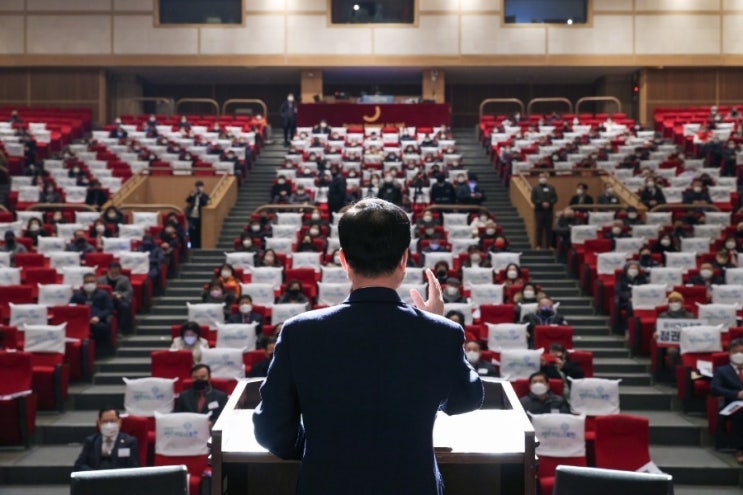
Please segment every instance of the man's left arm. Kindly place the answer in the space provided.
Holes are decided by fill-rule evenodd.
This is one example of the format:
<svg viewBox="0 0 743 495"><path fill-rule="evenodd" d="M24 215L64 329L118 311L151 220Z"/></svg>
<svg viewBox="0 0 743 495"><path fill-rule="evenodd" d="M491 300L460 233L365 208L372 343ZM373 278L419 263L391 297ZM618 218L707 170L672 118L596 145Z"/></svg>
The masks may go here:
<svg viewBox="0 0 743 495"><path fill-rule="evenodd" d="M292 330L292 326L284 326L275 347L273 358L267 377L260 389L261 401L254 412L253 419L255 434L257 441L275 455L286 460L298 460L302 458L305 440L304 429L300 421L301 417L298 394L292 375L288 345L288 337Z"/></svg>
<svg viewBox="0 0 743 495"><path fill-rule="evenodd" d="M464 353L464 334L463 330L458 330L455 341L451 343L456 353L454 360L454 366L452 371L451 386L447 397L440 407L442 411L449 415L459 414L475 410L480 408L483 402L484 396L484 391L482 383L478 374L472 367L467 360Z"/></svg>

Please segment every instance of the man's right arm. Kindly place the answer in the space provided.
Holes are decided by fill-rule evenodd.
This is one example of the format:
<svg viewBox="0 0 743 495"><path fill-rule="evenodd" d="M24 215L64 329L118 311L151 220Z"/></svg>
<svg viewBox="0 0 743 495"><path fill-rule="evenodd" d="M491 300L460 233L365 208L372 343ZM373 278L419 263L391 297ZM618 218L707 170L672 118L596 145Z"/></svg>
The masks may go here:
<svg viewBox="0 0 743 495"><path fill-rule="evenodd" d="M729 387L722 372L722 369L715 370L711 384L711 391L712 395L724 397L727 403L738 400L738 395L740 391Z"/></svg>

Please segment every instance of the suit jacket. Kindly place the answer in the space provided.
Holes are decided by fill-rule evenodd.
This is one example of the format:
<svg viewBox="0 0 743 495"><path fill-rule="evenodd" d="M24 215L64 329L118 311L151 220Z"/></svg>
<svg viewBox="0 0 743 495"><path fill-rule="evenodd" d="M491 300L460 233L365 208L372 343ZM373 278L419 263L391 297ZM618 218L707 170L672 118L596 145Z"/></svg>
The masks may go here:
<svg viewBox="0 0 743 495"><path fill-rule="evenodd" d="M726 404L738 400L738 394L743 388L743 383L740 379L736 371L732 365L718 366L714 371L711 386L711 395L723 397Z"/></svg>
<svg viewBox="0 0 743 495"><path fill-rule="evenodd" d="M248 316L248 321L244 321L243 315L240 313L234 314L230 314L227 319L227 323L232 324L255 323L259 324L256 327L256 334L260 335L261 330L264 323L264 317L259 313L255 312L251 312Z"/></svg>
<svg viewBox="0 0 743 495"><path fill-rule="evenodd" d="M111 288L114 293L119 293L123 295L123 300L128 301L132 300L133 293L133 289L129 279L121 274L114 282ZM109 285L109 280L107 275L103 275L97 278L97 285L104 286Z"/></svg>
<svg viewBox="0 0 743 495"><path fill-rule="evenodd" d="M84 290L79 290L74 293L70 301L73 304L87 305L90 307L91 317L98 317L102 323L107 323L109 318L112 314L114 309L111 297L106 291L100 289L96 289L89 298L88 295Z"/></svg>
<svg viewBox="0 0 743 495"><path fill-rule="evenodd" d="M114 469L139 467L139 455L138 446L136 438L124 433L120 433L115 440L111 455L110 465L101 467L102 455L101 456L103 438L100 432L85 438L83 448L74 465L74 471L82 471L102 469Z"/></svg>
<svg viewBox="0 0 743 495"><path fill-rule="evenodd" d="M181 392L175 404L174 412L210 413L210 421L216 422L223 409L226 404L228 397L226 393L212 387L206 393L206 399L201 410L197 409L198 401L198 394L193 388L189 388Z"/></svg>
<svg viewBox="0 0 743 495"><path fill-rule="evenodd" d="M437 411L458 414L479 408L483 399L483 388L477 373L466 361L463 350L464 334L462 327L442 317L423 312L405 304L394 290L375 287L354 290L341 305L297 315L285 323L277 343L267 377L260 389L262 400L252 417L258 442L282 459L302 459L297 494L344 494L425 495L442 493L443 487L433 452L432 430ZM330 343L343 341L345 352L338 352ZM396 336L392 341L384 337L392 328ZM412 348L416 349L414 360L410 354Z"/></svg>
<svg viewBox="0 0 743 495"><path fill-rule="evenodd" d="M537 184L532 187L531 200L536 211L551 211L558 200L557 194L555 188L548 184ZM545 208L542 204L546 202L549 203L549 207Z"/></svg>

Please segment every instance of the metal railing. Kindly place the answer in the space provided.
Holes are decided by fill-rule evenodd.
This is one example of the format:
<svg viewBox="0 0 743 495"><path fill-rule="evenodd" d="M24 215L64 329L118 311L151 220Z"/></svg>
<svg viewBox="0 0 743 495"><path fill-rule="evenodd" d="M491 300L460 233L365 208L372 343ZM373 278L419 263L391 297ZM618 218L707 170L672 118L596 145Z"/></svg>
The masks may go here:
<svg viewBox="0 0 743 495"><path fill-rule="evenodd" d="M313 211L321 209L317 206L312 204L265 204L256 208L253 213L259 213L263 211L293 211L297 210L308 211ZM346 205L349 207L352 205ZM343 209L340 211L344 211Z"/></svg>
<svg viewBox="0 0 743 495"><path fill-rule="evenodd" d="M479 108L479 114L480 120L484 113L484 107L489 104L497 103L504 104L515 104L519 106L521 114L525 114L525 106L522 100L515 98L487 98L480 103Z"/></svg>
<svg viewBox="0 0 743 495"><path fill-rule="evenodd" d="M527 105L526 115L531 115L533 106L538 103L565 103L568 107L567 113L573 113L573 106L572 102L568 99L563 97L549 97L545 98L535 98L529 101Z"/></svg>
<svg viewBox="0 0 743 495"><path fill-rule="evenodd" d="M588 102L611 102L616 104L617 108L616 113L622 112L622 103L618 98L610 96L594 96L590 97L583 97L578 100L575 105L575 113L578 114L580 113L580 107L583 103Z"/></svg>
<svg viewBox="0 0 743 495"><path fill-rule="evenodd" d="M681 204L675 203L677 204L666 204L658 205L649 210L651 212L659 212L681 210L690 210L709 211L713 211L720 212L721 210L716 206L712 204L704 205Z"/></svg>
<svg viewBox="0 0 743 495"><path fill-rule="evenodd" d="M119 206L118 209L125 211L148 211L155 212L166 211L170 211L178 213L183 213L183 209L175 205L171 204L162 204L146 203L144 204L128 204Z"/></svg>
<svg viewBox="0 0 743 495"><path fill-rule="evenodd" d="M81 210L93 212L97 212L96 208L93 207L84 203L37 203L28 207L28 210L35 211L44 211L61 209L65 210Z"/></svg>
<svg viewBox="0 0 743 495"><path fill-rule="evenodd" d="M179 112L179 107L184 104L196 103L205 104L213 107L215 116L220 116L220 108L218 103L216 100L209 98L183 98L178 100L175 104L175 109L178 114ZM203 113L202 111L198 113Z"/></svg>
<svg viewBox="0 0 743 495"><path fill-rule="evenodd" d="M268 111L267 106L263 100L257 99L228 99L222 104L221 111L222 115L228 114L227 109L230 105L245 104L255 104L259 105L262 109L262 114L265 120L267 117Z"/></svg>
<svg viewBox="0 0 743 495"><path fill-rule="evenodd" d="M176 107L175 100L169 97L130 97L123 100L125 111L119 113L124 114L137 114L142 113L141 108L137 108L136 111L130 111L130 104L137 103L152 102L165 104L169 109L168 115L174 115Z"/></svg>

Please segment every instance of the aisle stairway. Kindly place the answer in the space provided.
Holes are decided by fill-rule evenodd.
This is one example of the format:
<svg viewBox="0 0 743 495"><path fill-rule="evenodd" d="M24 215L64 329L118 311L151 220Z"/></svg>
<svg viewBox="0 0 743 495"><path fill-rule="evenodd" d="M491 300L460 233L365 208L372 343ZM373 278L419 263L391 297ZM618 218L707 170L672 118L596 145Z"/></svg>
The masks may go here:
<svg viewBox="0 0 743 495"><path fill-rule="evenodd" d="M717 453L711 448L704 419L682 415L675 399L674 390L667 386L653 385L649 377L647 360L630 358L622 339L611 334L605 317L596 315L590 299L581 295L576 281L569 278L563 265L556 262L551 251L531 251L521 218L510 204L507 190L494 175L481 147L469 131L456 131L455 136L469 170L477 173L487 196L486 206L494 212L498 223L502 225L514 251L522 252L522 264L529 268L532 278L543 286L544 290L561 303L560 311L575 328L575 348L594 351L596 376L621 379L621 407L624 412L649 417L651 426L650 436L652 457L662 470L675 475L677 495L740 495L740 469L731 456ZM185 302L199 300L202 284L208 280L214 267L220 264L252 211L267 200L270 183L283 154L281 146L267 146L254 166L250 178L242 186L237 203L226 220L217 249L194 251L177 278L171 280L165 293L154 300L151 312L137 317L137 333L123 341L117 357L99 362L94 384L72 385L67 410L64 414L44 413L39 414L35 446L28 451L0 451L0 493L4 495L59 495L69 493L68 482L72 464L80 449L79 442L93 431L97 410L106 404L123 407L122 376L136 377L149 375L149 354L152 350L167 348L170 342L170 325L181 323L186 317ZM35 485L42 479L48 486Z"/></svg>

